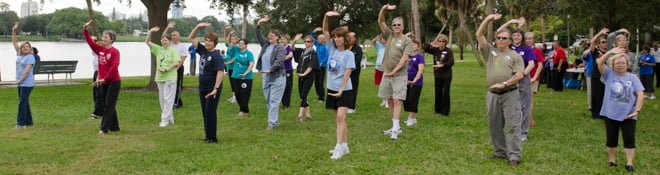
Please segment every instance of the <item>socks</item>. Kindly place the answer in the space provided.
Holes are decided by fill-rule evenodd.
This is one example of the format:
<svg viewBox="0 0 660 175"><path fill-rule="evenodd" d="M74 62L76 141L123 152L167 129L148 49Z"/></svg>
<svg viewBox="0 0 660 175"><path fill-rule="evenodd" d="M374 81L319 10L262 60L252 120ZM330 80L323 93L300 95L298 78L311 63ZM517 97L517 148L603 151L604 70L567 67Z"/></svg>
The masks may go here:
<svg viewBox="0 0 660 175"><path fill-rule="evenodd" d="M392 129L395 130L399 130L400 128L399 120L397 119L392 119L393 125Z"/></svg>

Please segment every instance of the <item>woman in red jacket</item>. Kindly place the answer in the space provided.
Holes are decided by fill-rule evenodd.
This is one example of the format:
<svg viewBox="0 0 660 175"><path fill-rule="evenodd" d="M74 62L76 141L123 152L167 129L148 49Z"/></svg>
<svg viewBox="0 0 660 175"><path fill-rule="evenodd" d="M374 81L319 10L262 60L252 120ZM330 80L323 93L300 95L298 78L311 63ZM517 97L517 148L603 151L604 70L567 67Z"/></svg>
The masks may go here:
<svg viewBox="0 0 660 175"><path fill-rule="evenodd" d="M83 25L83 34L87 43L94 53L98 55L98 72L97 79L92 85L101 87L101 95L105 97L104 110L100 130L98 133L99 136L103 136L110 131L119 131L120 129L115 108L120 89L120 78L118 68L120 61L120 54L118 50L112 46L116 38L116 34L113 31L107 30L103 32L102 40L101 44L96 44L91 37L86 28L93 22L91 20Z"/></svg>

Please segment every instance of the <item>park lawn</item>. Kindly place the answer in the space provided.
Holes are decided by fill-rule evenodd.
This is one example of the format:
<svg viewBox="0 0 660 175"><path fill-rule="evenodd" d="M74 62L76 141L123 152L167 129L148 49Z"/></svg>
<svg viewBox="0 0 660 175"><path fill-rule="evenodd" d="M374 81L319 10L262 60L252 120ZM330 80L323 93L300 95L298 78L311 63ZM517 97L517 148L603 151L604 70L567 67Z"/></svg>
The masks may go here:
<svg viewBox="0 0 660 175"><path fill-rule="evenodd" d="M280 127L272 131L266 131L266 113L260 78L256 74L250 106L250 117L237 118L238 105L225 101L231 95L228 84L224 85L218 111L218 144L205 144L195 77L186 77L183 98L185 107L175 110L175 125L159 129L160 112L157 93L141 90L148 79L143 77L124 78L117 108L121 131L109 134L102 138L96 136L100 121L86 119L92 110L91 88L88 84L80 85L35 88L30 99L35 125L24 129L15 129L17 102L16 88L0 88L0 145L0 174L391 174L621 174L625 172L622 165L625 161L623 151L619 149L618 168L607 167L604 126L602 120L592 120L588 111L585 91L570 89L557 93L543 86L540 93L535 96L535 118L538 125L531 127L529 140L523 143L523 163L517 167L510 167L505 161L483 158L492 153L485 108L485 69L477 65L472 55L468 53L468 61L455 63L452 87L452 107L450 118L433 114L433 78L429 65L426 70L417 126L411 127L402 126L404 131L397 140L391 140L380 132L392 126L386 109L378 106L380 99L376 97L378 87L373 84L373 67L362 70L357 112L348 116L350 153L339 160L331 160L328 151L335 145L335 124L332 111L324 109L324 104L316 102L315 92L309 94L313 119L300 123L295 121L298 103L298 90L294 88L292 98L292 108L280 110ZM635 160L636 172L640 174L660 174L660 152L659 101L646 101L637 126L636 142L638 147ZM402 112L402 122L408 115ZM77 80L84 83L90 80Z"/></svg>

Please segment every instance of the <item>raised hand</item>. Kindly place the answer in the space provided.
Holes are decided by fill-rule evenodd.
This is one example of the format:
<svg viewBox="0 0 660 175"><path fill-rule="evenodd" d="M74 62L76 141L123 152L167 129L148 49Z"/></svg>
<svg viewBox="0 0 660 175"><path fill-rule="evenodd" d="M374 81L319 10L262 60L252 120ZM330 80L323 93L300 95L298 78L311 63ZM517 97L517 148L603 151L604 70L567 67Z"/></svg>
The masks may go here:
<svg viewBox="0 0 660 175"><path fill-rule="evenodd" d="M207 27L211 25L209 22L204 22L197 24L196 28L197 27Z"/></svg>
<svg viewBox="0 0 660 175"><path fill-rule="evenodd" d="M160 30L160 27L156 26L154 27L153 27L148 31L151 32L156 32ZM169 24L168 27L169 29Z"/></svg>
<svg viewBox="0 0 660 175"><path fill-rule="evenodd" d="M85 23L83 27L86 29L93 21L94 20L89 20L89 21Z"/></svg>
<svg viewBox="0 0 660 175"><path fill-rule="evenodd" d="M301 33L297 33L299 34L296 34L293 40L300 40L301 39L303 35Z"/></svg>
<svg viewBox="0 0 660 175"><path fill-rule="evenodd" d="M170 23L169 21L167 28L174 28L176 24L176 22L175 21L171 21Z"/></svg>
<svg viewBox="0 0 660 175"><path fill-rule="evenodd" d="M396 5L392 5L388 3L389 4L385 4L383 7L384 9L389 10L395 10L396 9Z"/></svg>
<svg viewBox="0 0 660 175"><path fill-rule="evenodd" d="M314 29L313 32L318 32L322 31L322 28L320 27L318 27Z"/></svg>
<svg viewBox="0 0 660 175"><path fill-rule="evenodd" d="M486 17L488 18L492 18L493 20L497 20L501 19L502 15L503 14L498 14L500 13L496 14L491 14Z"/></svg>
<svg viewBox="0 0 660 175"><path fill-rule="evenodd" d="M600 30L599 34L605 34L609 33L609 29L608 28L604 28Z"/></svg>
<svg viewBox="0 0 660 175"><path fill-rule="evenodd" d="M268 15L265 16L258 20L257 25L258 23L258 25L262 23L267 22L270 20L270 16Z"/></svg>
<svg viewBox="0 0 660 175"><path fill-rule="evenodd" d="M20 22L15 22L12 28L12 31L16 31L18 29L19 23Z"/></svg>
<svg viewBox="0 0 660 175"><path fill-rule="evenodd" d="M328 13L327 11L325 15L328 16L339 16L340 14L338 12L334 11L328 11Z"/></svg>
<svg viewBox="0 0 660 175"><path fill-rule="evenodd" d="M526 19L524 17L520 17L518 20L518 27L521 27L522 26L526 23Z"/></svg>

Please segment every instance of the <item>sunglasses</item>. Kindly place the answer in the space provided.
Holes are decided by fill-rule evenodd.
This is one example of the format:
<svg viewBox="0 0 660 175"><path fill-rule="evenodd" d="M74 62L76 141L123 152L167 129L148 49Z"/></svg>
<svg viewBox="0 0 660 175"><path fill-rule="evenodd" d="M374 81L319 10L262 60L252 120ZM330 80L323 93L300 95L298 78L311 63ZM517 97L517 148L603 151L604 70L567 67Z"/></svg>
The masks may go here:
<svg viewBox="0 0 660 175"><path fill-rule="evenodd" d="M448 42L445 40L438 40L438 42L444 43Z"/></svg>
<svg viewBox="0 0 660 175"><path fill-rule="evenodd" d="M501 37L499 36L495 38L498 40L509 40L509 37Z"/></svg>
<svg viewBox="0 0 660 175"><path fill-rule="evenodd" d="M312 43L314 41L308 40L303 42L307 43Z"/></svg>
<svg viewBox="0 0 660 175"><path fill-rule="evenodd" d="M402 24L392 24L393 27L402 26Z"/></svg>
<svg viewBox="0 0 660 175"><path fill-rule="evenodd" d="M607 41L600 41L601 45L603 43L607 43Z"/></svg>

